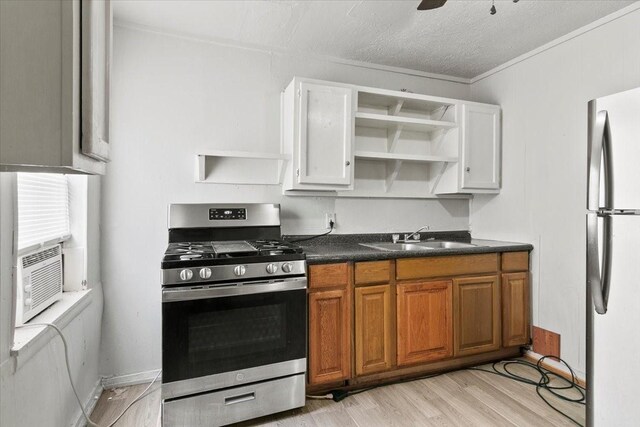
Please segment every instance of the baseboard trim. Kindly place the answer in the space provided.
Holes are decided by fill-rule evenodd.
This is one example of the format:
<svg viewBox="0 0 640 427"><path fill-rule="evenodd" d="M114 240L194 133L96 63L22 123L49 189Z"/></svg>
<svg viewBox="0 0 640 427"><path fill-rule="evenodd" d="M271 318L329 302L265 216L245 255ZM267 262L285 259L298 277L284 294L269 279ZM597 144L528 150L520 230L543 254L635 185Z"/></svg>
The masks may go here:
<svg viewBox="0 0 640 427"><path fill-rule="evenodd" d="M101 383L101 384L104 389L110 389L146 383L148 383L154 380L158 374L159 370L153 370L136 373L116 376L103 377ZM157 378L160 380L162 376L161 375Z"/></svg>
<svg viewBox="0 0 640 427"><path fill-rule="evenodd" d="M95 407L101 394L103 390L102 379L98 379L84 406L85 412L90 415ZM75 427L83 427L87 425L87 423L81 411L75 423Z"/></svg>
<svg viewBox="0 0 640 427"><path fill-rule="evenodd" d="M559 375L568 380L571 380L571 373L567 370L557 366L556 364L552 364L545 361L544 360L541 364L542 367L555 374ZM524 358L536 365L543 356L530 350L526 350L524 354ZM586 380L578 376L578 374L574 372L576 376L577 384L586 389Z"/></svg>

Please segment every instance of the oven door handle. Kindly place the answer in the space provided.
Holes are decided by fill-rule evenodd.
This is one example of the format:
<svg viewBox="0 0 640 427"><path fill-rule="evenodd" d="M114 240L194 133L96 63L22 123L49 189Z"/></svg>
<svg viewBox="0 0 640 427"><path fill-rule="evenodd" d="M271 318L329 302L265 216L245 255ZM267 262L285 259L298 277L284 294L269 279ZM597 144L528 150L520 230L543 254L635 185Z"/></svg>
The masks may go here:
<svg viewBox="0 0 640 427"><path fill-rule="evenodd" d="M290 291L307 288L307 277L300 277L298 278L289 278L278 281L266 281L242 283L232 283L227 285L207 286L199 286L183 287L163 289L162 294L162 302L175 302L235 296L265 293Z"/></svg>

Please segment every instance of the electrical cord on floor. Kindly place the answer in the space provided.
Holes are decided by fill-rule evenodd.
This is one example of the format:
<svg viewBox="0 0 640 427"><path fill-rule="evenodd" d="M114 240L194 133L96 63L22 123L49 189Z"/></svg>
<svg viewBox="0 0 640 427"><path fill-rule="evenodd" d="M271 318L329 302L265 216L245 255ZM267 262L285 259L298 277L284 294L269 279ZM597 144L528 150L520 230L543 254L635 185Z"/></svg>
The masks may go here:
<svg viewBox="0 0 640 427"><path fill-rule="evenodd" d="M335 224L333 220L330 220L329 223L330 226L330 230L324 233L304 238L301 239L289 240L290 243L294 243L311 240L320 237L325 236L331 233L334 229L334 224Z"/></svg>
<svg viewBox="0 0 640 427"><path fill-rule="evenodd" d="M536 364L523 360L516 360L510 359L492 363L492 370L474 367L466 369L484 372L496 375L536 387L536 393L549 407L577 425L583 427L581 423L553 405L543 396L542 390L545 390L561 400L582 405L585 405L585 389L578 384L576 375L572 368L563 359L553 356L548 355L540 358ZM546 369L541 365L545 359L553 359L563 364L571 374L571 380L565 378L560 375ZM508 367L512 365L518 365L535 370L533 371L541 376L537 381L511 372ZM560 390L575 390L578 394L580 398L572 398L557 392ZM552 378L556 378L565 384L558 386L552 386L551 383ZM503 371L498 370L499 365Z"/></svg>
<svg viewBox="0 0 640 427"><path fill-rule="evenodd" d="M432 378L443 375L445 373L436 373L438 374L424 375L426 376L408 378L379 384L361 389L349 390L338 389L330 391L330 392L324 395L308 395L305 397L312 399L319 399L334 400L335 402L339 402L347 397L355 395L381 387L408 382Z"/></svg>
<svg viewBox="0 0 640 427"><path fill-rule="evenodd" d="M111 427L125 414L127 410L144 397L147 392L151 387L157 380L161 374L162 370L159 370L158 372L150 384L146 387L144 391L138 395L139 396L127 405L127 407L106 427Z"/></svg>
<svg viewBox="0 0 640 427"><path fill-rule="evenodd" d="M67 374L73 392L76 398L77 402L88 425L92 427L100 427L98 424L91 420L84 407L72 379L69 358L67 341L61 330L55 325L51 323L43 323L32 323L16 326L16 328L39 327L49 327L56 331L62 340ZM143 392L126 407L118 416L114 421L110 423L107 427L112 427L126 412L131 406L144 397L145 394L158 379L162 371L160 370L156 376Z"/></svg>
<svg viewBox="0 0 640 427"><path fill-rule="evenodd" d="M540 398L551 408L577 425L583 427L581 423L551 404L543 395L541 390L545 390L560 399L568 402L585 405L585 389L578 384L576 375L572 368L562 359L554 356L542 356L536 364L527 361L510 359L493 363L492 370L474 367L465 369L489 373L536 387L536 391ZM331 399L338 402L348 397L374 389L383 386L432 378L446 373L439 373L425 376L405 379L354 390L347 390L339 389L333 390L325 395L313 396L315 395L307 395L307 398L314 399ZM571 381L565 378L544 368L542 364L545 359L554 359L560 362L566 366L571 375ZM541 376L537 381L511 372L508 367L512 365L520 365L532 369ZM576 390L580 397L578 398L572 398L559 393L558 390ZM565 385L559 386L551 386L552 377L564 381ZM503 371L498 370L498 366L502 367Z"/></svg>

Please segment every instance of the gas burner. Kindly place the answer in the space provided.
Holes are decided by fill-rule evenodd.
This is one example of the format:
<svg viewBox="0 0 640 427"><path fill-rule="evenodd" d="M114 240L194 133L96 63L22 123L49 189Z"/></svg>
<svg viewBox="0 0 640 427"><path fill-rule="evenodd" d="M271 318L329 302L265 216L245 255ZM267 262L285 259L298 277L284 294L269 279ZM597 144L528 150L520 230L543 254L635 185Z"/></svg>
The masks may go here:
<svg viewBox="0 0 640 427"><path fill-rule="evenodd" d="M285 241L270 239L259 239L255 240L224 240L185 242L176 242L170 243L163 259L163 268L182 268L195 265L204 266L224 265L234 263L270 262L271 259L278 261L304 259L303 250L298 246Z"/></svg>
<svg viewBox="0 0 640 427"><path fill-rule="evenodd" d="M261 250L260 253L262 255L272 255L270 256L276 255L280 255L284 253L284 250L266 250L268 251Z"/></svg>
<svg viewBox="0 0 640 427"><path fill-rule="evenodd" d="M180 254L180 253L185 254L189 254L196 253L200 254L204 253L204 250L200 249L195 249L190 247L185 249L179 248L175 249L174 252Z"/></svg>

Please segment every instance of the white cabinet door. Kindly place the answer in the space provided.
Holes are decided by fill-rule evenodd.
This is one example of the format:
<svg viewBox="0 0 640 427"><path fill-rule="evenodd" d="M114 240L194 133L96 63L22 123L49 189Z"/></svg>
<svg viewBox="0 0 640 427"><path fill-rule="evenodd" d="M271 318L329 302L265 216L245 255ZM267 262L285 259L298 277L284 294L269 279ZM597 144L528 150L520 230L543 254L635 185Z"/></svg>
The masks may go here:
<svg viewBox="0 0 640 427"><path fill-rule="evenodd" d="M353 91L349 88L328 86L310 83L300 82L299 136L298 183L306 184L348 186L352 179L352 143L354 132L354 125L352 95Z"/></svg>
<svg viewBox="0 0 640 427"><path fill-rule="evenodd" d="M0 1L0 171L33 171L36 166L40 172L104 174L107 150L97 144L89 153L91 157L83 153L83 136L103 141L108 140L108 91L111 20L111 2L101 0L74 0ZM92 73L82 76L81 62L92 63ZM81 83L83 92L88 89L88 98L81 95ZM83 34L91 34L90 39L81 39ZM85 110L85 100L92 106Z"/></svg>
<svg viewBox="0 0 640 427"><path fill-rule="evenodd" d="M501 158L501 126L500 107L492 105L472 104L462 104L462 147L461 190L496 190L500 188Z"/></svg>
<svg viewBox="0 0 640 427"><path fill-rule="evenodd" d="M111 67L112 35L112 8L111 1L82 0L82 79L81 83L82 103L82 132L81 147L83 154L101 161L109 161L109 103Z"/></svg>

